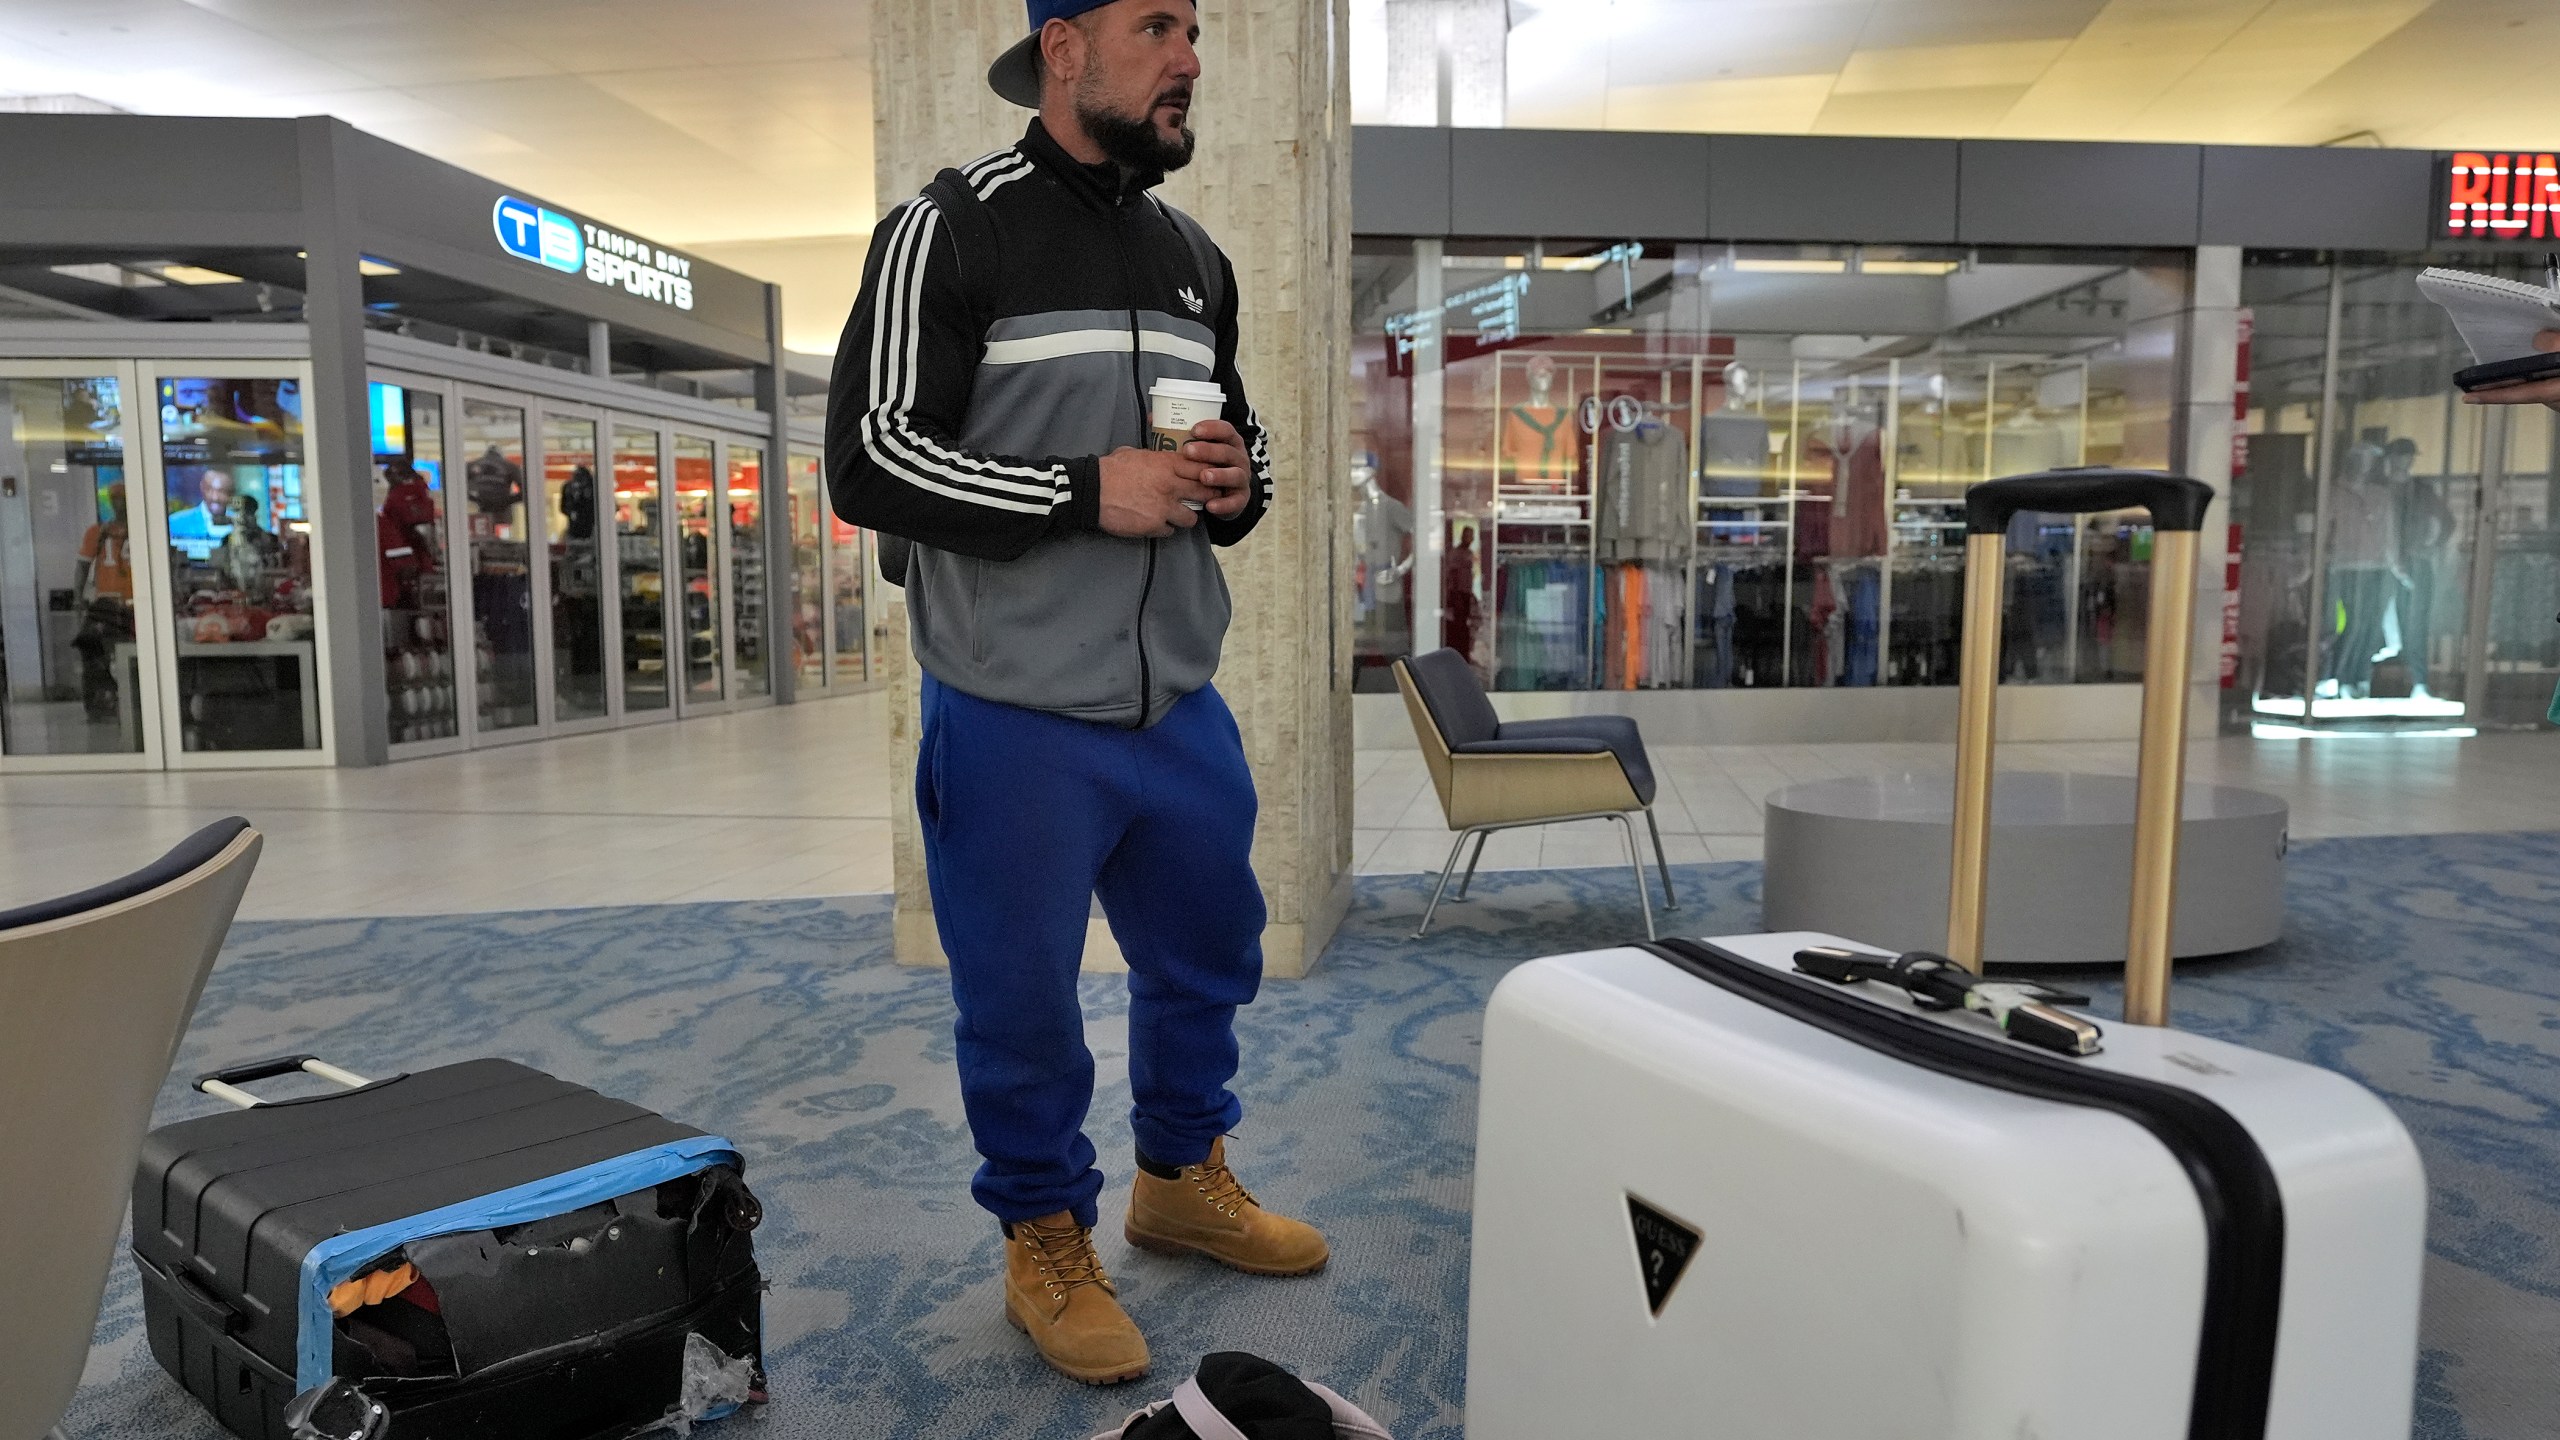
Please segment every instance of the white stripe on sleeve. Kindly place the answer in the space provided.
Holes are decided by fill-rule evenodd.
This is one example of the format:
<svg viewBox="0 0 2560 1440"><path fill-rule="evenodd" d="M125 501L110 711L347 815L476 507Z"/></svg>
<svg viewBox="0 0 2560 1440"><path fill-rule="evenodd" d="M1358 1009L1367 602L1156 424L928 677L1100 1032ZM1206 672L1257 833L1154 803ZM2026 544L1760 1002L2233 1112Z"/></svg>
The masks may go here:
<svg viewBox="0 0 2560 1440"><path fill-rule="evenodd" d="M933 238L941 216L930 200L911 202L896 220L875 303L870 376L873 405L860 422L866 450L880 467L930 492L991 507L1033 514L1047 513L1068 501L1070 484L1063 466L1044 469L999 463L953 452L908 424L917 385L922 324L921 309Z"/></svg>

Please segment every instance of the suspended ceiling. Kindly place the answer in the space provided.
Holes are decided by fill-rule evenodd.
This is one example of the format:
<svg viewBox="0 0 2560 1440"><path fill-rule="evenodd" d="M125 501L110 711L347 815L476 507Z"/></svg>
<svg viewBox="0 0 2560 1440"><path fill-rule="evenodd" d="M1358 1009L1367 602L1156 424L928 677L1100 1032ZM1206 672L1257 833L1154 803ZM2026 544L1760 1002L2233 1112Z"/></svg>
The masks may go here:
<svg viewBox="0 0 2560 1440"><path fill-rule="evenodd" d="M868 0L0 0L0 95L80 96L137 112L254 115L334 114L383 137L785 285L788 341L798 349L831 349L873 216ZM2394 145L2425 148L2560 146L2560 108L2549 101L2560 48L2560 2L2535 0L1509 0L1508 122L1516 126ZM1383 119L1383 0L1351 0L1355 116Z"/></svg>
<svg viewBox="0 0 2560 1440"><path fill-rule="evenodd" d="M1511 0L1507 122L1514 126L2314 145L2335 142L2426 148L2560 144L2560 108L2550 104L2551 77L2560 57L2560 6L2542 0Z"/></svg>

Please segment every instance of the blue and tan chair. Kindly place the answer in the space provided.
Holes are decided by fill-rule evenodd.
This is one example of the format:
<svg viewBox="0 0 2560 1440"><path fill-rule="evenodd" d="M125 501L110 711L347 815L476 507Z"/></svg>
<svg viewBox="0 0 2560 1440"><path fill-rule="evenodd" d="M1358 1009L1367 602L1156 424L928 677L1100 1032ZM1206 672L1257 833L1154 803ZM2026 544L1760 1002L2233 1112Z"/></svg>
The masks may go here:
<svg viewBox="0 0 2560 1440"><path fill-rule="evenodd" d="M92 890L0 913L0 1296L0 1440L61 1440L57 1426L80 1381L152 1110L257 861L263 838L246 820L234 818L206 827L146 868Z"/></svg>
<svg viewBox="0 0 2560 1440"><path fill-rule="evenodd" d="M1396 660L1393 668L1447 822L1458 834L1414 939L1423 937L1469 839L1476 843L1455 897L1464 900L1488 835L1500 830L1589 819L1612 819L1621 825L1649 937L1654 937L1653 915L1631 817L1640 813L1647 820L1668 909L1677 909L1653 807L1657 784L1637 726L1629 716L1602 715L1501 722L1471 667L1455 650L1444 649Z"/></svg>

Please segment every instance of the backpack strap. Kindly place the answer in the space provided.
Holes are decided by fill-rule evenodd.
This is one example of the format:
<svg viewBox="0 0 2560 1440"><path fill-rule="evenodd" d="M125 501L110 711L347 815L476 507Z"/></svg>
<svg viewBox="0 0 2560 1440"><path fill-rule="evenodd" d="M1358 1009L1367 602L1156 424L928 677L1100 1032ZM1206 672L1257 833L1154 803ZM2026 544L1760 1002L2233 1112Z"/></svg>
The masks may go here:
<svg viewBox="0 0 2560 1440"><path fill-rule="evenodd" d="M940 214L952 239L964 292L969 298L970 310L982 340L993 318L994 281L1000 272L999 244L992 216L965 175L955 168L944 168L920 193ZM908 538L875 531L875 552L880 573L889 584L903 588L914 544Z"/></svg>
<svg viewBox="0 0 2560 1440"><path fill-rule="evenodd" d="M1184 1380L1172 1395L1172 1405L1198 1440L1247 1440L1245 1433L1217 1409L1202 1390L1196 1375Z"/></svg>
<svg viewBox="0 0 2560 1440"><path fill-rule="evenodd" d="M1213 330L1225 304L1224 283L1225 269L1217 246L1202 226L1185 212L1168 204L1150 192L1149 197L1190 248L1202 281L1207 317Z"/></svg>
<svg viewBox="0 0 2560 1440"><path fill-rule="evenodd" d="M921 192L939 211L953 239L964 291L969 295L972 312L977 318L982 336L993 317L994 283L1000 272L999 244L993 217L966 176L955 168L944 168Z"/></svg>

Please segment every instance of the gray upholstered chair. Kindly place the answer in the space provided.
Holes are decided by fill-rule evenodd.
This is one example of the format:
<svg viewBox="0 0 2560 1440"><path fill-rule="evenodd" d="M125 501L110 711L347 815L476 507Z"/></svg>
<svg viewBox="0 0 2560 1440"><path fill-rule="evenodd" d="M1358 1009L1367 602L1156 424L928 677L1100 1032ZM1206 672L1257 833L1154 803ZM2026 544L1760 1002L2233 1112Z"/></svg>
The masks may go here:
<svg viewBox="0 0 2560 1440"><path fill-rule="evenodd" d="M0 1440L52 1437L82 1373L151 1112L255 865L263 839L245 820L233 818L205 828L144 869L93 890L0 913L0 1295Z"/></svg>
<svg viewBox="0 0 2560 1440"><path fill-rule="evenodd" d="M1597 818L1614 819L1622 826L1649 937L1654 935L1652 908L1630 817L1640 812L1647 821L1665 894L1665 908L1677 908L1652 804L1657 786L1637 725L1630 717L1606 714L1502 723L1468 663L1452 649L1395 660L1394 671L1448 824L1457 835L1415 939L1423 937L1469 838L1476 842L1456 897L1464 899L1488 835L1497 830Z"/></svg>

